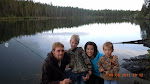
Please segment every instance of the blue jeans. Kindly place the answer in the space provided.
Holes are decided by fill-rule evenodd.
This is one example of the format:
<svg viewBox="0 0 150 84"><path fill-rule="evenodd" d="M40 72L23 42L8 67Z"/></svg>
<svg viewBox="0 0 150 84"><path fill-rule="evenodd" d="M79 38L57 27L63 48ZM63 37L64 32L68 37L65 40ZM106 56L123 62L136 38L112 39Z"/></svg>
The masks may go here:
<svg viewBox="0 0 150 84"><path fill-rule="evenodd" d="M71 72L70 78L72 82L72 84L85 84L85 83L82 77L83 75L85 77L87 73L85 72L79 73L75 73Z"/></svg>
<svg viewBox="0 0 150 84"><path fill-rule="evenodd" d="M71 69L70 68L67 70L65 70L64 76L64 80L66 78L70 78L71 73Z"/></svg>
<svg viewBox="0 0 150 84"><path fill-rule="evenodd" d="M104 84L119 84L119 81L115 81L109 80L104 80Z"/></svg>

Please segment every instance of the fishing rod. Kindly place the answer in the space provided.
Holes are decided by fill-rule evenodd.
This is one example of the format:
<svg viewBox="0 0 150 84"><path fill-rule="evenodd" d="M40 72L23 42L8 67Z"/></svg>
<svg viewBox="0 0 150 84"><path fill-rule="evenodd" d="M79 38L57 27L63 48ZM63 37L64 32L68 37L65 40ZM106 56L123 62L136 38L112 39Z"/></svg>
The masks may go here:
<svg viewBox="0 0 150 84"><path fill-rule="evenodd" d="M38 56L43 60L47 62L48 64L52 65L52 63L48 63L45 59L46 58L44 58L33 50L31 49L27 46L14 38L13 37L14 40L25 47ZM65 76L65 74L61 72L55 67L53 66L52 68L57 70L61 75Z"/></svg>
<svg viewBox="0 0 150 84"><path fill-rule="evenodd" d="M22 45L37 55L42 59L44 59L44 58L33 50L29 48L29 47L17 40L13 38L14 40Z"/></svg>
<svg viewBox="0 0 150 84"><path fill-rule="evenodd" d="M139 40L127 41L123 42L113 43L114 44L142 44L146 43L147 40L150 40L148 39L141 39L143 40Z"/></svg>

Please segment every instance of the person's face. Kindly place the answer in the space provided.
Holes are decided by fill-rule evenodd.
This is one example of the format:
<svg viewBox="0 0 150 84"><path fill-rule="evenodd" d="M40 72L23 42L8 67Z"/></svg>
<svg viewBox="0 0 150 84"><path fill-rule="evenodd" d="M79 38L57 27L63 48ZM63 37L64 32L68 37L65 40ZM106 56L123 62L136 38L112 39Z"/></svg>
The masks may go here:
<svg viewBox="0 0 150 84"><path fill-rule="evenodd" d="M63 59L64 55L64 48L62 47L56 47L55 50L52 50L52 54L53 53L55 58L60 61L61 60Z"/></svg>
<svg viewBox="0 0 150 84"><path fill-rule="evenodd" d="M79 43L74 40L76 39L71 39L70 41L71 49L73 49L77 47L78 44Z"/></svg>
<svg viewBox="0 0 150 84"><path fill-rule="evenodd" d="M104 45L104 49L103 49L106 56L111 56L111 55L113 51L113 49L109 47L105 46Z"/></svg>
<svg viewBox="0 0 150 84"><path fill-rule="evenodd" d="M86 54L90 57L92 57L94 54L94 46L92 45L87 45L86 52Z"/></svg>

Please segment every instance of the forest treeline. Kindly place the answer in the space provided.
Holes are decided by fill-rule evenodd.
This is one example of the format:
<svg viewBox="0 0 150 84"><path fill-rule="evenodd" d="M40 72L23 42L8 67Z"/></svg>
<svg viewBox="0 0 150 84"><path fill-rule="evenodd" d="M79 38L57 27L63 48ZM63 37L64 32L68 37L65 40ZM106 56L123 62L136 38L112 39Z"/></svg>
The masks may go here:
<svg viewBox="0 0 150 84"><path fill-rule="evenodd" d="M116 17L121 18L119 17L123 18L131 16L138 12L139 11L135 11L125 10L127 11L121 10L94 10L84 9L76 7L67 7L53 6L51 2L51 4L45 4L41 3L33 2L33 0L0 0L0 17L61 17L66 18L70 17L68 18L75 17L103 17L101 18L106 17Z"/></svg>
<svg viewBox="0 0 150 84"><path fill-rule="evenodd" d="M147 5L147 7L144 3L140 12L139 11L137 18L140 19L145 19L150 20L150 5Z"/></svg>

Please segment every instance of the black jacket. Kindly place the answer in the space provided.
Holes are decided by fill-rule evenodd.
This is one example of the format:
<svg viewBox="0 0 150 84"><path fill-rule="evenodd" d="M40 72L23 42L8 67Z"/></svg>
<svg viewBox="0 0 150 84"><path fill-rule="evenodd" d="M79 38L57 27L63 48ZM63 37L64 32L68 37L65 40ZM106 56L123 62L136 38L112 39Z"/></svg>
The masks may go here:
<svg viewBox="0 0 150 84"><path fill-rule="evenodd" d="M70 61L70 57L66 54L68 53L65 53L63 59L61 61L61 65L59 68L58 61L53 55L52 52L50 53L48 53L48 55L43 64L42 70L42 74L40 82L42 84L59 84L59 81L62 81L64 78L64 73L66 66Z"/></svg>

